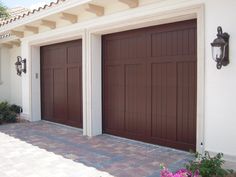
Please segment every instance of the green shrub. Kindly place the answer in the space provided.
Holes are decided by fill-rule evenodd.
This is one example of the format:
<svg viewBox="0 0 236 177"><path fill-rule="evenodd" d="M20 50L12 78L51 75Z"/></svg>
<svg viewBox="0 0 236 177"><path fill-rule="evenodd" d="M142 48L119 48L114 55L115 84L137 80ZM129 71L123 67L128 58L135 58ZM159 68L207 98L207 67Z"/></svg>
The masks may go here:
<svg viewBox="0 0 236 177"><path fill-rule="evenodd" d="M9 112L5 113L5 114L3 118L3 122L11 123L16 122L16 120L17 114L14 112Z"/></svg>
<svg viewBox="0 0 236 177"><path fill-rule="evenodd" d="M0 105L0 113L7 111L9 109L9 105L8 102L1 102Z"/></svg>
<svg viewBox="0 0 236 177"><path fill-rule="evenodd" d="M3 122L3 116L0 112L0 124L4 123Z"/></svg>
<svg viewBox="0 0 236 177"><path fill-rule="evenodd" d="M215 176L219 177L223 177L229 174L233 173L233 170L226 170L222 168L222 165L226 162L222 159L223 155L222 153L218 153L216 156L212 157L210 156L209 152L206 151L204 155L197 153L196 152L196 156L197 160L189 162L188 166L187 164L186 167L187 169L193 173L193 174L197 172L200 173L201 176L206 177L215 177Z"/></svg>
<svg viewBox="0 0 236 177"><path fill-rule="evenodd" d="M10 110L16 113L16 114L20 114L22 112L22 108L19 106L14 104L10 106Z"/></svg>
<svg viewBox="0 0 236 177"><path fill-rule="evenodd" d="M7 103L9 102L1 102L0 105L0 124L4 122L10 123L15 122L16 122L17 113L18 115L22 110L22 108L21 107L16 105L11 105Z"/></svg>

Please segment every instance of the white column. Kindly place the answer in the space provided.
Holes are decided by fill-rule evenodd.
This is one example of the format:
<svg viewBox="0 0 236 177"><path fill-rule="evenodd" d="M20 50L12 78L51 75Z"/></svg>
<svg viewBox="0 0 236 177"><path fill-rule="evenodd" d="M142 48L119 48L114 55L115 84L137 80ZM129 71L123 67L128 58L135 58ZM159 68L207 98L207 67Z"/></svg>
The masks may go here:
<svg viewBox="0 0 236 177"><path fill-rule="evenodd" d="M28 43L29 42L23 41L21 44L21 55L22 59L26 59L26 73L22 73L22 105L23 111L22 116L26 119L30 121L32 121L31 106L31 62L30 47Z"/></svg>
<svg viewBox="0 0 236 177"><path fill-rule="evenodd" d="M87 92L88 94L87 87L88 87L87 84L88 84L87 79L87 69L88 71L87 64L87 54L88 40L88 36L86 31L84 31L84 33L82 37L82 89L83 107L83 135L88 135L87 130L88 115L87 111L88 105Z"/></svg>
<svg viewBox="0 0 236 177"><path fill-rule="evenodd" d="M32 90L31 94L32 98L31 97L32 103L32 111L31 120L33 121L37 121L41 120L41 90L40 77L41 79L40 72L40 47L38 46L35 46L31 47L31 59L32 57L31 64L31 80L32 78L31 82L32 86L31 85Z"/></svg>
<svg viewBox="0 0 236 177"><path fill-rule="evenodd" d="M91 90L91 104L92 102L91 109L91 124L92 130L91 132L92 136L102 134L102 55L101 51L102 51L101 37L100 35L96 35L90 34L91 40L91 63L92 67L91 80L92 85Z"/></svg>
<svg viewBox="0 0 236 177"><path fill-rule="evenodd" d="M95 136L101 134L102 134L102 71L101 44L101 36L87 33L86 36L86 59L87 57L86 64L86 89L87 91L85 100L87 108L86 115L86 134L89 136Z"/></svg>

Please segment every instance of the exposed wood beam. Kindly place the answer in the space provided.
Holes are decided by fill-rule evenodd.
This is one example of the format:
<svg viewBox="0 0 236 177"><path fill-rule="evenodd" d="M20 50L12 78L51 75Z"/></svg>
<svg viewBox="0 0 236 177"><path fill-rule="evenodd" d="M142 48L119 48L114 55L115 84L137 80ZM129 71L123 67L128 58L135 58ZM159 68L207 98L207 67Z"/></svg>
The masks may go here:
<svg viewBox="0 0 236 177"><path fill-rule="evenodd" d="M96 14L98 16L103 16L104 14L104 7L92 4L88 3L90 4L87 4L86 11Z"/></svg>
<svg viewBox="0 0 236 177"><path fill-rule="evenodd" d="M20 38L23 38L24 36L24 32L12 30L11 29L10 34Z"/></svg>
<svg viewBox="0 0 236 177"><path fill-rule="evenodd" d="M3 47L11 49L12 47L13 49L13 45L8 43L5 43L1 44Z"/></svg>
<svg viewBox="0 0 236 177"><path fill-rule="evenodd" d="M60 18L67 21L71 22L72 24L77 23L78 19L78 16L73 14L67 13L63 13L65 12L61 13L60 14Z"/></svg>
<svg viewBox="0 0 236 177"><path fill-rule="evenodd" d="M139 0L118 0L121 2L127 5L131 8L134 8L139 6Z"/></svg>
<svg viewBox="0 0 236 177"><path fill-rule="evenodd" d="M24 28L27 32L28 31L32 32L36 34L39 32L39 28L38 27L28 26L30 25L25 25Z"/></svg>
<svg viewBox="0 0 236 177"><path fill-rule="evenodd" d="M16 40L18 41L12 41L10 42L11 44L16 46L19 47L20 45L20 41Z"/></svg>
<svg viewBox="0 0 236 177"><path fill-rule="evenodd" d="M47 20L41 20L41 25L44 26L49 27L51 29L55 29L56 27L56 22Z"/></svg>

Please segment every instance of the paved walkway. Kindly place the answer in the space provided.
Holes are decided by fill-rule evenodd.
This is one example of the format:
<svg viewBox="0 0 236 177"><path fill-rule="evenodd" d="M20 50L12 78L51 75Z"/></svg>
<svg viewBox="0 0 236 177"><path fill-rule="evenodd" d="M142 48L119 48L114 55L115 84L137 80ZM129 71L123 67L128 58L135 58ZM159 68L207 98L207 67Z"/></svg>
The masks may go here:
<svg viewBox="0 0 236 177"><path fill-rule="evenodd" d="M144 176L151 177L159 177L159 167L160 163L166 163L170 169L175 170L179 168L192 157L189 153L172 149L124 139L106 135L101 135L96 137L90 138L82 136L82 130L57 125L43 121L32 123L25 123L2 125L0 127L0 177L7 177L78 177L82 176L89 177L106 177L110 175L120 177L140 177Z"/></svg>
<svg viewBox="0 0 236 177"><path fill-rule="evenodd" d="M98 171L94 168L88 167L80 163L77 163L71 160L63 158L63 157L39 148L28 143L26 143L18 139L14 138L0 132L0 142L1 146L0 151L0 156L1 160L0 165L0 176L3 177L53 177L51 176L60 177L76 177L80 176L87 177L112 177L107 173Z"/></svg>

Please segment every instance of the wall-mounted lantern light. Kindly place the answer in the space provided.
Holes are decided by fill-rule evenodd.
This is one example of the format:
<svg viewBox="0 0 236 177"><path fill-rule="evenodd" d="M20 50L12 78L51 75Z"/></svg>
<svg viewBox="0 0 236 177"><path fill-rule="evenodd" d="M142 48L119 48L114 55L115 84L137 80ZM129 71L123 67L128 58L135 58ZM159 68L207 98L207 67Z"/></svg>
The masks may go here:
<svg viewBox="0 0 236 177"><path fill-rule="evenodd" d="M212 48L212 55L213 59L217 62L217 66L216 64L217 69L221 69L222 65L225 66L229 64L229 37L230 37L228 33L222 33L222 28L219 26L217 29L218 32L217 37L211 44Z"/></svg>
<svg viewBox="0 0 236 177"><path fill-rule="evenodd" d="M22 72L26 73L26 59L22 59L22 57L18 56L17 57L17 62L15 63L17 74L17 75L21 76Z"/></svg>

